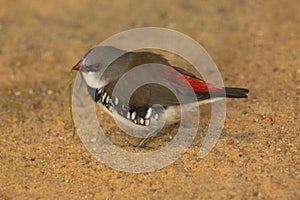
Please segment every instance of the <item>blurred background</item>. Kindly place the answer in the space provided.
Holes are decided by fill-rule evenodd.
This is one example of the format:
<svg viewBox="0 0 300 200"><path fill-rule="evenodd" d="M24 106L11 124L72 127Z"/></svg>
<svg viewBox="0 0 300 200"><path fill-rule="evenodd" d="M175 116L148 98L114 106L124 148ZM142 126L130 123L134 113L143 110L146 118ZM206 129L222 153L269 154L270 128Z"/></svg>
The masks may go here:
<svg viewBox="0 0 300 200"><path fill-rule="evenodd" d="M0 0L0 131L1 135L0 156L0 199L7 199L142 199L247 199L251 198L264 199L300 199L299 122L300 66L300 3L296 0L258 1L254 0L204 1L181 0L177 1L114 1L79 0L49 1L20 0L16 1ZM188 35L203 45L218 66L223 78L225 85L247 87L251 92L248 100L229 100L224 133L211 153L202 160L197 157L200 143L196 143L173 164L153 173L133 174L115 171L95 160L86 150L77 137L73 138L71 123L68 111L68 91L69 71L85 52L112 35L128 29L147 26L155 26L173 29Z"/></svg>

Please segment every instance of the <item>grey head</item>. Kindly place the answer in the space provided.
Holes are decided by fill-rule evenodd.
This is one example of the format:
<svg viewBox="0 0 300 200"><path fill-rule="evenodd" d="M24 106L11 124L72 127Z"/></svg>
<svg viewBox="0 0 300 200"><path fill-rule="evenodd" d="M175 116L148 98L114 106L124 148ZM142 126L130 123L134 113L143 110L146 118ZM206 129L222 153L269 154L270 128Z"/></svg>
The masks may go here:
<svg viewBox="0 0 300 200"><path fill-rule="evenodd" d="M117 79L124 73L128 70L128 62L129 56L122 56L128 52L111 46L97 46L86 53L83 57L73 68L73 70L77 70L81 72L88 86L92 88L101 88L106 85L110 82ZM123 59L117 59L121 57Z"/></svg>

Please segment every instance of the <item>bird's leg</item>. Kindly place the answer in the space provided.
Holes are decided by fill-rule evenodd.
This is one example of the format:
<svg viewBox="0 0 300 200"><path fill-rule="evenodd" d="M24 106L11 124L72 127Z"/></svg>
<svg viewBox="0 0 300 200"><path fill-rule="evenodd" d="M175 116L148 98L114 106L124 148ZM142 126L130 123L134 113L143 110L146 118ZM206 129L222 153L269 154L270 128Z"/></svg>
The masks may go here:
<svg viewBox="0 0 300 200"><path fill-rule="evenodd" d="M145 145L148 140L151 136L148 137L148 136L144 138L143 138L141 142L136 146L139 148L145 148L146 146Z"/></svg>
<svg viewBox="0 0 300 200"><path fill-rule="evenodd" d="M141 142L136 146L140 148L145 148L145 144L146 144L148 140L149 142L150 137L151 137L155 134L157 130L153 130L155 131L150 131L146 136L146 137L141 140Z"/></svg>

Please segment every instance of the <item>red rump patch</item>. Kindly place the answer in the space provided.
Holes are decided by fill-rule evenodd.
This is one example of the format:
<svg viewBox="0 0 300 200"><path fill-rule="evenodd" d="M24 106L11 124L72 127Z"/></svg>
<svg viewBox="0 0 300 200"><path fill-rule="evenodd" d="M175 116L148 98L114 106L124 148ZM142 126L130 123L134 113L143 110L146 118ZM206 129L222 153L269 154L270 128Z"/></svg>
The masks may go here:
<svg viewBox="0 0 300 200"><path fill-rule="evenodd" d="M205 81L190 76L186 74L181 73L171 66L169 66L167 70L164 73L165 78L169 80L173 81L185 87L192 87L193 90L199 92L220 92L221 90L221 88L205 82Z"/></svg>

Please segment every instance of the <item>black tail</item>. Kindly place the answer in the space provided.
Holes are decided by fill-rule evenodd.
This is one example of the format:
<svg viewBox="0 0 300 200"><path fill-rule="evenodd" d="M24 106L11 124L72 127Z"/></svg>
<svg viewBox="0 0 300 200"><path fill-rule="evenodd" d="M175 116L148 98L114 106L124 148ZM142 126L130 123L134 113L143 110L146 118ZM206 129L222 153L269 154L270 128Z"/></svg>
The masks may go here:
<svg viewBox="0 0 300 200"><path fill-rule="evenodd" d="M198 97L198 100L203 100L211 98L225 97L230 98L245 98L249 97L247 95L249 91L249 90L245 88L241 88L225 87L222 91L218 92L210 92L212 93L206 92L200 92L196 93Z"/></svg>
<svg viewBox="0 0 300 200"><path fill-rule="evenodd" d="M225 89L225 91L226 97L231 98L245 98L249 97L247 95L249 91L248 89L244 88L238 88L228 87L223 88Z"/></svg>

